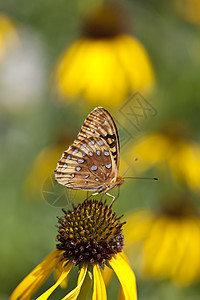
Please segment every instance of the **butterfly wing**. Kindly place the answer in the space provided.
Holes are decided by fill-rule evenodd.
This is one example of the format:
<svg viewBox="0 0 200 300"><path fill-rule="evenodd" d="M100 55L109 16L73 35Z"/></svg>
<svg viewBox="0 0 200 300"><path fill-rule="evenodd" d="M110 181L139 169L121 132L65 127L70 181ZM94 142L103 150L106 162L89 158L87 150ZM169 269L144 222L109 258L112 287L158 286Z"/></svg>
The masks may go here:
<svg viewBox="0 0 200 300"><path fill-rule="evenodd" d="M62 184L71 189L79 189L91 191L102 192L107 189L108 185L114 181L118 174L119 158L119 140L116 126L111 116L104 108L98 107L92 111L85 121L77 138L69 149L63 153L61 159L58 163L55 172L55 178L58 183Z"/></svg>
<svg viewBox="0 0 200 300"><path fill-rule="evenodd" d="M117 168L117 172L118 172L119 166L119 162L120 156L119 158L120 150L119 137L116 125L112 117L108 111L102 107L97 107L89 114L84 123L79 134L78 134L77 138L74 142L74 145L80 141L82 141L87 137L100 137L106 142L114 160Z"/></svg>

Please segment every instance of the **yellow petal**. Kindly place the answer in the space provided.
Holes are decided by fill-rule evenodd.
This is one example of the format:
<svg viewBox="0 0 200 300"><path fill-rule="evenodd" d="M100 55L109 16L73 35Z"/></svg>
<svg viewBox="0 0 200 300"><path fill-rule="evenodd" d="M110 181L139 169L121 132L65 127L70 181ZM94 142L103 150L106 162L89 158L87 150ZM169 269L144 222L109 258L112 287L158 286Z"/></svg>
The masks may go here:
<svg viewBox="0 0 200 300"><path fill-rule="evenodd" d="M182 263L177 271L176 278L175 276L176 282L177 280L179 284L186 285L194 281L199 278L199 268L200 260L199 256L200 246L200 228L199 223L194 217L193 221L188 219L185 223L184 233L185 233L185 254L183 258Z"/></svg>
<svg viewBox="0 0 200 300"><path fill-rule="evenodd" d="M56 282L60 276L62 272L63 263L61 260L56 266L55 268L54 275ZM60 283L60 287L64 289L65 288L67 287L68 279L69 276L68 276Z"/></svg>
<svg viewBox="0 0 200 300"><path fill-rule="evenodd" d="M175 281L179 285L187 285L199 278L200 260L199 254L200 250L200 224L199 219L192 217L177 218L168 216L162 216L156 220L151 228L148 238L145 239L143 249L145 253L145 270L146 274L156 277L160 279L166 278L170 278Z"/></svg>
<svg viewBox="0 0 200 300"><path fill-rule="evenodd" d="M10 297L10 300L21 299L29 299L33 294L42 284L45 280L50 274L61 256L60 251L56 250L55 250L49 254L29 275L17 286Z"/></svg>
<svg viewBox="0 0 200 300"><path fill-rule="evenodd" d="M120 282L122 289L121 298L119 299L130 300L135 300L137 299L137 295L136 284L135 276L130 266L125 258L125 254L118 253L118 254L113 256L111 260L109 262L110 266L112 267L118 278Z"/></svg>
<svg viewBox="0 0 200 300"><path fill-rule="evenodd" d="M135 164L134 168L136 173L140 173L145 171L153 166L157 166L161 168L162 171L164 167L165 172L166 174L166 161L169 162L172 156L172 149L171 145L168 140L164 135L160 134L155 134L153 135L145 136L138 140L131 149L128 149L129 153L127 153L127 157L136 157L138 158L140 162L139 164ZM126 159L122 159L121 164L121 166L122 170L126 170L130 164L130 162L125 160ZM151 150L154 149L153 151Z"/></svg>
<svg viewBox="0 0 200 300"><path fill-rule="evenodd" d="M130 86L140 90L145 87L152 88L154 81L154 76L153 69L148 56L143 46L137 39L127 35L121 35L120 39L115 39L118 45L114 45L117 50L118 59L121 64L126 72L126 77L129 82Z"/></svg>
<svg viewBox="0 0 200 300"><path fill-rule="evenodd" d="M63 270L59 278L55 284L39 297L38 296L37 300L44 300L48 299L48 298L53 292L63 281L66 277L70 271L73 265L74 264L70 261L63 269Z"/></svg>
<svg viewBox="0 0 200 300"><path fill-rule="evenodd" d="M105 285L101 271L98 265L96 265L98 264L94 265L93 270L94 283L93 290L92 300L107 300L107 297Z"/></svg>
<svg viewBox="0 0 200 300"><path fill-rule="evenodd" d="M102 273L103 279L106 286L108 285L110 281L113 274L113 270L109 267L105 266L105 268L103 272Z"/></svg>
<svg viewBox="0 0 200 300"><path fill-rule="evenodd" d="M120 291L119 295L118 300L125 300L126 299L124 294L123 291L122 287L120 285Z"/></svg>
<svg viewBox="0 0 200 300"><path fill-rule="evenodd" d="M179 222L168 217L162 217L157 220L154 225L148 239L145 243L144 248L146 255L146 266L147 272L149 272L148 268L150 268L150 273L156 276L162 277L168 275L171 269L171 261L177 261L177 241L180 234L180 229ZM174 245L176 245L176 251L174 251Z"/></svg>
<svg viewBox="0 0 200 300"><path fill-rule="evenodd" d="M74 289L63 298L61 299L64 300L76 300L78 296L83 283L86 275L87 271L88 264L83 264L83 265L80 272L78 279L77 285L75 289Z"/></svg>
<svg viewBox="0 0 200 300"><path fill-rule="evenodd" d="M20 300L27 300L31 298L31 297L35 292L36 291L39 289L43 282L44 282L43 277L39 276L40 277L37 277L35 281L23 294L20 298Z"/></svg>
<svg viewBox="0 0 200 300"><path fill-rule="evenodd" d="M181 150L177 154L176 161L177 159L178 166L178 170L182 172L183 176L189 185L193 188L195 188L200 189L199 177L200 175L200 147L194 143L183 143Z"/></svg>
<svg viewBox="0 0 200 300"><path fill-rule="evenodd" d="M124 228L124 234L126 242L125 246L127 248L138 241L140 241L148 236L151 227L155 217L154 214L149 211L145 210L141 211L135 212L129 215L126 220L127 222Z"/></svg>

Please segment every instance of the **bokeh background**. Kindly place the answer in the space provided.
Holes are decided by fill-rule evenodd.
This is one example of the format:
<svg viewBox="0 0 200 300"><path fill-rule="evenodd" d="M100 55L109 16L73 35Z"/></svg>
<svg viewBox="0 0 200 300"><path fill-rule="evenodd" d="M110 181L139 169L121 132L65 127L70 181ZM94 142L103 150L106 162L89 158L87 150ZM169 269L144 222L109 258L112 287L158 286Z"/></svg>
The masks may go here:
<svg viewBox="0 0 200 300"><path fill-rule="evenodd" d="M138 159L126 176L159 177L159 182L127 179L121 188L120 195L113 208L128 221L125 227L125 251L136 274L139 299L200 300L200 217L199 212L200 190L200 93L199 85L200 71L200 0L144 1L104 1L105 7L101 10L97 7L93 8L94 1L88 0L62 1L42 0L31 1L17 0L0 0L0 184L1 188L0 215L1 224L0 229L0 300L7 299L14 288L55 246L57 215L62 215L61 207L69 208L72 202L84 200L85 194L66 193L63 189L52 184L51 176L62 153L72 143L88 113L97 105L102 105L109 110L117 122L121 143L121 160L120 173L121 175L137 156ZM113 277L108 286L108 299L116 299L118 291L115 287L117 279ZM56 296L51 295L50 299L57 299L67 292L60 290ZM39 293L47 288L51 278ZM76 277L70 280L68 290ZM102 4L103 0L95 3Z"/></svg>

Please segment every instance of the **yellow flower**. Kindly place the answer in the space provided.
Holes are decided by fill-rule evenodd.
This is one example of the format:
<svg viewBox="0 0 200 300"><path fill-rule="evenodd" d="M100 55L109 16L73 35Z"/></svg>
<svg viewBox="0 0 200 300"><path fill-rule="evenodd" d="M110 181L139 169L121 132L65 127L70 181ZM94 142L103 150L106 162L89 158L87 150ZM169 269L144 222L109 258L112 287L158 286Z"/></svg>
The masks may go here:
<svg viewBox="0 0 200 300"><path fill-rule="evenodd" d="M134 145L134 146L130 152L128 157L137 157L141 163L135 164L134 168L137 173L145 170L152 167L157 166L166 173L167 167L171 171L173 176L177 179L185 182L192 188L198 190L200 189L200 147L198 144L186 137L185 133L185 129L179 123L169 124L166 126L168 130L164 130L159 133L146 136L138 140ZM124 164L124 170L131 162L127 162L126 167Z"/></svg>
<svg viewBox="0 0 200 300"><path fill-rule="evenodd" d="M27 177L25 181L24 187L25 193L26 193L34 197L42 196L41 195L41 190L45 180L52 175L52 170L54 170L56 165L59 158L58 153L62 153L69 146L71 142L69 142L65 143L67 139L69 141L69 137L65 138L61 137L61 140L46 147L40 151L31 167Z"/></svg>
<svg viewBox="0 0 200 300"><path fill-rule="evenodd" d="M174 4L176 9L181 16L188 21L193 23L200 24L200 1L198 0L185 0L184 2L181 0L174 0Z"/></svg>
<svg viewBox="0 0 200 300"><path fill-rule="evenodd" d="M127 16L123 16L121 12L114 5L104 4L88 16L83 25L83 37L73 43L65 52L58 63L56 71L56 83L60 94L68 99L74 99L81 95L93 105L116 105L123 101L131 91L138 89L144 92L150 91L154 82L153 70L147 54L141 43L134 37L126 33L127 30L124 27L124 20L127 20Z"/></svg>
<svg viewBox="0 0 200 300"><path fill-rule="evenodd" d="M52 175L52 171L55 167L58 160L58 153L62 153L65 150L66 146L60 146L50 145L45 148L40 152L36 158L25 182L25 190L29 193L34 196L39 195L41 192L41 188L44 182L47 178L48 176Z"/></svg>
<svg viewBox="0 0 200 300"><path fill-rule="evenodd" d="M190 284L200 279L200 216L189 210L190 204L189 202L187 207L183 201L172 209L164 209L161 213L145 210L136 212L129 216L127 224L124 232L127 243L126 244L126 250L129 254L131 253L138 262L138 271L145 277L149 277L159 279L170 279L182 286Z"/></svg>
<svg viewBox="0 0 200 300"><path fill-rule="evenodd" d="M0 14L0 58L5 54L8 46L14 45L17 41L17 34L14 27L13 23L5 16L2 14Z"/></svg>
<svg viewBox="0 0 200 300"><path fill-rule="evenodd" d="M80 288L84 287L84 296L80 299L86 299L88 292L93 281L93 287L92 300L106 300L107 298L105 283L103 277L104 270L110 268L114 271L118 278L121 286L120 299L129 300L136 300L137 296L135 278L134 274L130 267L124 254L122 251L124 240L122 233L122 227L124 223L120 222L121 217L117 217L106 204L102 202L86 200L71 211L66 212L63 208L65 216L61 218L58 218L59 222L57 240L57 249L52 252L18 285L11 295L10 300L23 299L29 299L39 288L51 273L56 269L57 278L56 282L46 291L36 299L41 300L48 299L50 296L59 285L65 286L67 278L72 268L79 265L79 274L76 287L64 297L62 299L68 300L77 299L78 295L83 292Z"/></svg>

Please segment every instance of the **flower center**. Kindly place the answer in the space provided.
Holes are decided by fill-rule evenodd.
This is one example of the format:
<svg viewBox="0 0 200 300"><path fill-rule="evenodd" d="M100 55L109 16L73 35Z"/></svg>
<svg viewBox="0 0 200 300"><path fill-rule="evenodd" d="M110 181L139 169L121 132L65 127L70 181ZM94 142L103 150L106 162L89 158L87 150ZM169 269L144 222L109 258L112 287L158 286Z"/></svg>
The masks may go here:
<svg viewBox="0 0 200 300"><path fill-rule="evenodd" d="M110 4L107 3L95 9L89 14L87 16L83 22L82 28L83 32L83 36L89 37L91 38L98 39L113 38L119 34L127 32L127 16L124 16L123 10L122 7L116 5Z"/></svg>
<svg viewBox="0 0 200 300"><path fill-rule="evenodd" d="M119 223L122 216L118 217L112 211L106 204L106 202L100 202L93 200L85 200L84 202L73 208L73 210L67 212L63 209L65 216L61 218L58 217L59 222L58 231L59 233L56 239L59 243L57 245L57 249L64 251L63 255L65 259L70 259L76 265L82 262L89 262L90 264L97 263L104 265L106 260L111 260L112 255L122 251L124 243L124 238L122 232L122 226L127 222Z"/></svg>

